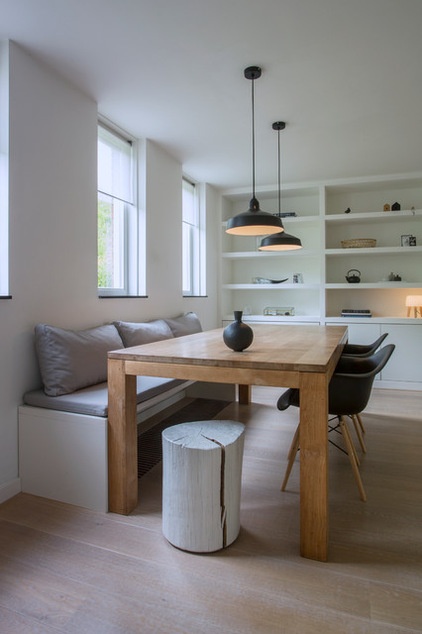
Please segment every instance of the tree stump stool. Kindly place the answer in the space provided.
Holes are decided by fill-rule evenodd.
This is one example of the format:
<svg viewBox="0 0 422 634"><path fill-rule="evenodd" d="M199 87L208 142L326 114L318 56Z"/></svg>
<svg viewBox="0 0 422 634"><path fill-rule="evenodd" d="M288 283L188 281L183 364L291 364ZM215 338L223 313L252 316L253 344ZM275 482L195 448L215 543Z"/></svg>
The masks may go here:
<svg viewBox="0 0 422 634"><path fill-rule="evenodd" d="M168 428L162 432L163 458L163 495L162 528L164 536L172 545L190 552L211 552L227 547L237 538L240 528L240 500L241 480L245 426L238 422L223 420L210 420L197 422L183 423Z"/></svg>

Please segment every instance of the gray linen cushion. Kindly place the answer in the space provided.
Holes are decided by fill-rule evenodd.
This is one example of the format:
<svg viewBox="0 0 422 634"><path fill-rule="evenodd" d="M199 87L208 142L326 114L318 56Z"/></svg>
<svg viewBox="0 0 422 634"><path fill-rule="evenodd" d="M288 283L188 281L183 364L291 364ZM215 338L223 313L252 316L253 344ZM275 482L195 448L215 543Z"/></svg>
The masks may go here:
<svg viewBox="0 0 422 634"><path fill-rule="evenodd" d="M174 337L177 337L197 333L202 331L202 326L200 321L196 313L192 312L188 312L175 318L169 319L165 319L166 322L172 330Z"/></svg>
<svg viewBox="0 0 422 634"><path fill-rule="evenodd" d="M79 389L102 382L107 381L107 351L123 348L123 342L113 323L81 331L75 331L63 329L44 324L38 324L35 328L35 343L44 390L48 396L57 396L71 393Z"/></svg>
<svg viewBox="0 0 422 634"><path fill-rule="evenodd" d="M173 338L173 332L167 323L162 318L148 322L132 322L116 321L114 323L120 335L125 347L130 347L167 339Z"/></svg>
<svg viewBox="0 0 422 634"><path fill-rule="evenodd" d="M54 397L47 396L42 389L28 392L23 397L24 403L31 406L74 413L95 416L106 417L108 414L108 396L107 381L99 384L93 385L71 393ZM140 404L150 399L165 393L169 390L183 384L184 380L157 377L140 376L136 377L137 393L137 403Z"/></svg>

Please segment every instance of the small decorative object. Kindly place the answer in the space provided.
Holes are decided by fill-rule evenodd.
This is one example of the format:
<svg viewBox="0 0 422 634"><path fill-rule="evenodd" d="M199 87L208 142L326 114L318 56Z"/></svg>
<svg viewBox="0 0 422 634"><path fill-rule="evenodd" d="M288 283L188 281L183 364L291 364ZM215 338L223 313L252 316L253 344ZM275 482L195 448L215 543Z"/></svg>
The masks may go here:
<svg viewBox="0 0 422 634"><path fill-rule="evenodd" d="M406 247L410 246L410 239L415 237L410 234L404 234L402 235L401 236L401 245L402 247Z"/></svg>
<svg viewBox="0 0 422 634"><path fill-rule="evenodd" d="M402 281L402 279L400 275L398 274L394 274L392 271L388 277L388 281L393 281L395 282Z"/></svg>
<svg viewBox="0 0 422 634"><path fill-rule="evenodd" d="M391 209L390 204L384 204L383 211L390 211Z"/></svg>
<svg viewBox="0 0 422 634"><path fill-rule="evenodd" d="M266 316L294 316L295 314L295 308L293 307L265 307L263 313Z"/></svg>
<svg viewBox="0 0 422 634"><path fill-rule="evenodd" d="M351 211L350 207L348 207L344 212L344 213L349 214Z"/></svg>
<svg viewBox="0 0 422 634"><path fill-rule="evenodd" d="M376 239L365 239L361 238L359 239L350 239L341 241L342 248L371 248L376 246Z"/></svg>
<svg viewBox="0 0 422 634"><path fill-rule="evenodd" d="M288 278L286 278L279 280L275 280L267 278L261 277L256 277L254 278L253 279L253 283L258 284L278 284L284 282L288 280Z"/></svg>
<svg viewBox="0 0 422 634"><path fill-rule="evenodd" d="M243 322L242 321L242 311L234 311L234 317L235 321L228 325L223 332L223 340L226 345L233 350L239 352L250 346L253 340L253 331L251 327Z"/></svg>
<svg viewBox="0 0 422 634"><path fill-rule="evenodd" d="M419 317L420 319L422 316L422 295L409 295L406 297L407 317L411 317L413 308L413 317L415 318Z"/></svg>
<svg viewBox="0 0 422 634"><path fill-rule="evenodd" d="M416 246L416 237L412 235L409 238L409 246Z"/></svg>
<svg viewBox="0 0 422 634"><path fill-rule="evenodd" d="M396 203L393 203L391 209L394 211L401 210L401 206L398 202L394 202Z"/></svg>
<svg viewBox="0 0 422 634"><path fill-rule="evenodd" d="M297 216L296 212L280 212L280 217L295 217ZM273 215L277 215L279 214L275 214Z"/></svg>
<svg viewBox="0 0 422 634"><path fill-rule="evenodd" d="M292 279L294 284L302 284L303 282L303 275L300 273L295 273L297 274L293 274Z"/></svg>
<svg viewBox="0 0 422 634"><path fill-rule="evenodd" d="M345 277L348 283L359 283L361 280L361 273L359 270L355 269L350 269Z"/></svg>
<svg viewBox="0 0 422 634"><path fill-rule="evenodd" d="M371 317L372 315L371 310L369 309L350 309L344 308L346 309L342 309L341 316L344 317Z"/></svg>

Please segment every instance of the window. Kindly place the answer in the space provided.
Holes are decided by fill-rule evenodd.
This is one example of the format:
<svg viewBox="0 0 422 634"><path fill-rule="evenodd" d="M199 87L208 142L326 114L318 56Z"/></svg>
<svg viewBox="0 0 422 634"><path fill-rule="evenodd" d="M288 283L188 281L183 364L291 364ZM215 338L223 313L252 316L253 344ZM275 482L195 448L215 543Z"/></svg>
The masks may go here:
<svg viewBox="0 0 422 634"><path fill-rule="evenodd" d="M183 216L182 220L183 232L183 296L197 296L205 294L205 282L204 278L205 270L204 262L205 250L205 238L203 228L203 224L200 211L199 198L196 185L183 177L182 185L183 199L182 198L183 210Z"/></svg>
<svg viewBox="0 0 422 634"><path fill-rule="evenodd" d="M98 129L98 287L100 296L116 296L139 295L140 288L139 253L139 233L140 229L136 197L136 146L132 140L100 122Z"/></svg>

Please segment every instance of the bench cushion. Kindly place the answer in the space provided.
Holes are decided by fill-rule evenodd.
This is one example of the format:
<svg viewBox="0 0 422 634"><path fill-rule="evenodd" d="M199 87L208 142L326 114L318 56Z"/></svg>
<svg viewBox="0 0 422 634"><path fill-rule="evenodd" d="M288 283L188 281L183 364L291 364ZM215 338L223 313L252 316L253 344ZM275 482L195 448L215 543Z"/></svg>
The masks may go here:
<svg viewBox="0 0 422 634"><path fill-rule="evenodd" d="M27 405L49 409L64 411L79 414L83 414L102 417L108 417L108 398L107 381L67 394L53 397L49 396L41 389L28 392L24 395L23 401ZM157 377L137 376L137 403L139 404L148 400L184 383L184 380Z"/></svg>
<svg viewBox="0 0 422 634"><path fill-rule="evenodd" d="M114 323L120 335L125 347L130 347L167 339L174 337L173 333L168 324L162 318L148 322L134 322L116 321Z"/></svg>
<svg viewBox="0 0 422 634"><path fill-rule="evenodd" d="M38 324L35 328L35 343L44 390L47 395L53 397L68 394L85 387L107 381L107 355L108 351L124 348L123 342L115 326L110 324L79 331L68 330L44 324Z"/></svg>
<svg viewBox="0 0 422 634"><path fill-rule="evenodd" d="M197 333L202 331L202 326L197 314L193 312L189 312L174 318L170 319L165 319L165 321L168 325L173 333L174 337L178 337L192 334Z"/></svg>

